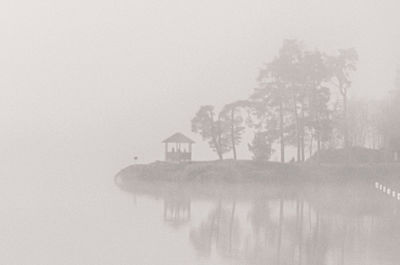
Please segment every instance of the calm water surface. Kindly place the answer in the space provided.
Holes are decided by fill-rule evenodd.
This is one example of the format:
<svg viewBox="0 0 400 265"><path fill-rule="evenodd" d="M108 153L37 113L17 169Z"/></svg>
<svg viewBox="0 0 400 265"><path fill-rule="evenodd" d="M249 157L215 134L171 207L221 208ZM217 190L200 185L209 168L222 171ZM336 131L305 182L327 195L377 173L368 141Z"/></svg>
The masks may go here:
<svg viewBox="0 0 400 265"><path fill-rule="evenodd" d="M132 213L150 218L146 228L152 231L145 234L155 240L153 250L167 250L167 254L161 251L164 260L159 264L322 264L331 265L342 264L399 264L400 228L399 216L400 212L400 187L393 183L372 182L367 180L347 183L294 184L290 183L248 184L243 185L225 184L213 184L132 183L123 187L131 196L133 206ZM142 221L135 221L136 225Z"/></svg>
<svg viewBox="0 0 400 265"><path fill-rule="evenodd" d="M79 170L61 171L53 169L33 174L4 172L1 181L1 219L0 264L122 264L176 265L181 264L307 264L399 265L400 261L400 201L397 193L400 189L395 183L382 183L374 181L328 184L301 184L279 183L237 185L217 184L125 183L115 183L112 170Z"/></svg>

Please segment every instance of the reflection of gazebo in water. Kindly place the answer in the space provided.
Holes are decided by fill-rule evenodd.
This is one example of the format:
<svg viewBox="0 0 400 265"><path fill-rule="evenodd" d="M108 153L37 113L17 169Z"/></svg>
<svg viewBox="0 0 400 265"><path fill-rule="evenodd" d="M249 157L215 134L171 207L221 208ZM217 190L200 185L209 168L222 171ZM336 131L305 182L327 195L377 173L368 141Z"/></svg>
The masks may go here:
<svg viewBox="0 0 400 265"><path fill-rule="evenodd" d="M195 142L189 138L181 133L175 133L175 134L164 140L163 142L165 145L165 160L168 161L176 162L187 161L191 161L192 155L192 144Z"/></svg>

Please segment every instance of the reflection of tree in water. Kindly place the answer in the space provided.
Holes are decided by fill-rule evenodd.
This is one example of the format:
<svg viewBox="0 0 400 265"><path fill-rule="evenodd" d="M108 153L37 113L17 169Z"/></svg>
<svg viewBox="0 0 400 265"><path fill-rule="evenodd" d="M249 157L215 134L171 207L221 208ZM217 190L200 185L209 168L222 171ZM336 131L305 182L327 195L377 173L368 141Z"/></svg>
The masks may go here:
<svg viewBox="0 0 400 265"><path fill-rule="evenodd" d="M247 240L246 253L247 258L252 261L252 263L259 261L268 260L272 261L270 257L274 255L274 246L279 237L279 232L277 228L278 224L274 222L273 218L271 215L271 207L268 200L260 198L253 201L252 206L249 212L248 216L252 229L249 235Z"/></svg>
<svg viewBox="0 0 400 265"><path fill-rule="evenodd" d="M164 199L164 222L174 227L178 228L185 224L189 222L191 217L191 202L189 197L182 194L177 193L177 194L166 196Z"/></svg>
<svg viewBox="0 0 400 265"><path fill-rule="evenodd" d="M245 264L327 265L362 264L371 264L378 258L365 256L366 252L371 254L380 247L375 246L377 241L389 241L388 246L392 246L392 256L400 257L393 247L395 242L400 244L400 237L390 240L390 233L400 234L400 225L392 219L386 219L390 229L375 224L373 220L380 217L374 216L370 213L380 213L370 207L363 213L352 211L352 207L357 207L358 202L349 202L343 205L341 200L337 200L341 207L332 202L330 206L325 209L314 208L310 202L305 199L270 199L254 199L245 217L236 212L236 203L227 203L223 205L220 201L204 221L197 227L191 230L190 239L194 247L203 255L209 255L214 249L222 256L245 260ZM248 220L239 227L239 220ZM390 248L385 249L381 248L383 253L387 252ZM332 210L340 208L346 208L336 212ZM312 200L313 204L317 205L320 203ZM360 259L366 263L359 263Z"/></svg>
<svg viewBox="0 0 400 265"><path fill-rule="evenodd" d="M247 259L253 264L323 264L314 254L324 255L324 249L319 247L318 252L310 252L306 242L313 238L316 240L319 236L316 234L315 225L312 219L314 214L307 204L301 200L294 201L281 199L275 199L268 201L256 201L253 206L250 212L252 229L253 232L250 237L254 242L252 251L247 251Z"/></svg>
<svg viewBox="0 0 400 265"><path fill-rule="evenodd" d="M200 226L191 230L190 235L190 239L193 245L200 255L209 255L214 247L222 256L228 256L232 255L236 247L235 243L239 237L239 220L235 217L236 211L236 202L232 202L229 206L224 206L220 200L209 214L207 220L203 221Z"/></svg>
<svg viewBox="0 0 400 265"><path fill-rule="evenodd" d="M315 230L314 237L306 241L309 253L317 253L313 249L324 248L325 255L319 257L314 255L314 262L309 264L398 264L398 262L392 263L400 258L400 254L397 247L392 246L400 246L400 225L397 221L399 217L395 209L399 209L399 202L375 192L368 185L364 186L358 185L331 187L322 187L308 197L308 201L311 203L316 215L316 221L313 228Z"/></svg>
<svg viewBox="0 0 400 265"><path fill-rule="evenodd" d="M400 258L398 247L400 243L400 202L393 198L377 191L366 180L365 184L355 183L320 185L314 184L288 188L284 185L271 185L271 187L246 187L247 193L238 192L230 194L228 186L223 195L224 200L216 199L214 206L200 224L190 228L190 241L199 254L207 256L214 252L220 256L232 259L240 264L311 265L343 265L347 264L366 265L384 264L397 265ZM191 214L190 200L197 196L208 199L215 198L209 188L199 187L189 189L183 185L178 187L144 187L147 195L150 191L157 197L164 198L164 215L166 223L178 227L190 220Z"/></svg>

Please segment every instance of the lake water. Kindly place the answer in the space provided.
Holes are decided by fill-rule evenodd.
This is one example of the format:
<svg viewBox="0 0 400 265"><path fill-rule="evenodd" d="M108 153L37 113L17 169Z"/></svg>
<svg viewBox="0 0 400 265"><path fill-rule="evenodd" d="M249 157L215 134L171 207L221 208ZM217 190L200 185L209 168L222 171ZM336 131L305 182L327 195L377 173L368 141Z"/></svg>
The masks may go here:
<svg viewBox="0 0 400 265"><path fill-rule="evenodd" d="M114 179L114 169L65 170L67 168L80 168L64 165L64 170L53 167L47 170L38 170L42 165L30 165L33 170L16 173L3 171L1 182L1 219L0 264L85 264L94 265L111 264L116 265L137 264L141 265L220 264L299 264L400 265L400 203L396 183L382 183L375 181L327 184L301 184L279 183L235 185L231 184L218 184L120 183Z"/></svg>

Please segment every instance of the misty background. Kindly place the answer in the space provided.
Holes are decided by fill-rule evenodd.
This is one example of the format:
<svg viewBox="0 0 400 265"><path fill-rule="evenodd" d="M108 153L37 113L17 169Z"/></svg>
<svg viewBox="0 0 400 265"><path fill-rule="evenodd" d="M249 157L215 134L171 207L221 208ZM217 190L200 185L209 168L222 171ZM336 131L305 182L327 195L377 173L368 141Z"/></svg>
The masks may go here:
<svg viewBox="0 0 400 265"><path fill-rule="evenodd" d="M359 55L358 71L353 75L352 97L382 98L393 88L395 69L400 60L397 1L274 1L43 1L4 1L0 4L2 41L0 56L1 86L0 109L3 141L2 158L8 166L20 167L21 163L39 169L58 164L72 171L79 165L107 164L116 169L131 163L135 155L142 162L162 160L163 151L162 140L178 130L194 138L197 143L194 147L194 160L216 159L204 142L190 131L190 121L200 104L219 105L248 96L255 86L258 70L276 54L284 38L298 38L309 48L330 52L342 48L355 47ZM238 158L249 157L245 139Z"/></svg>

